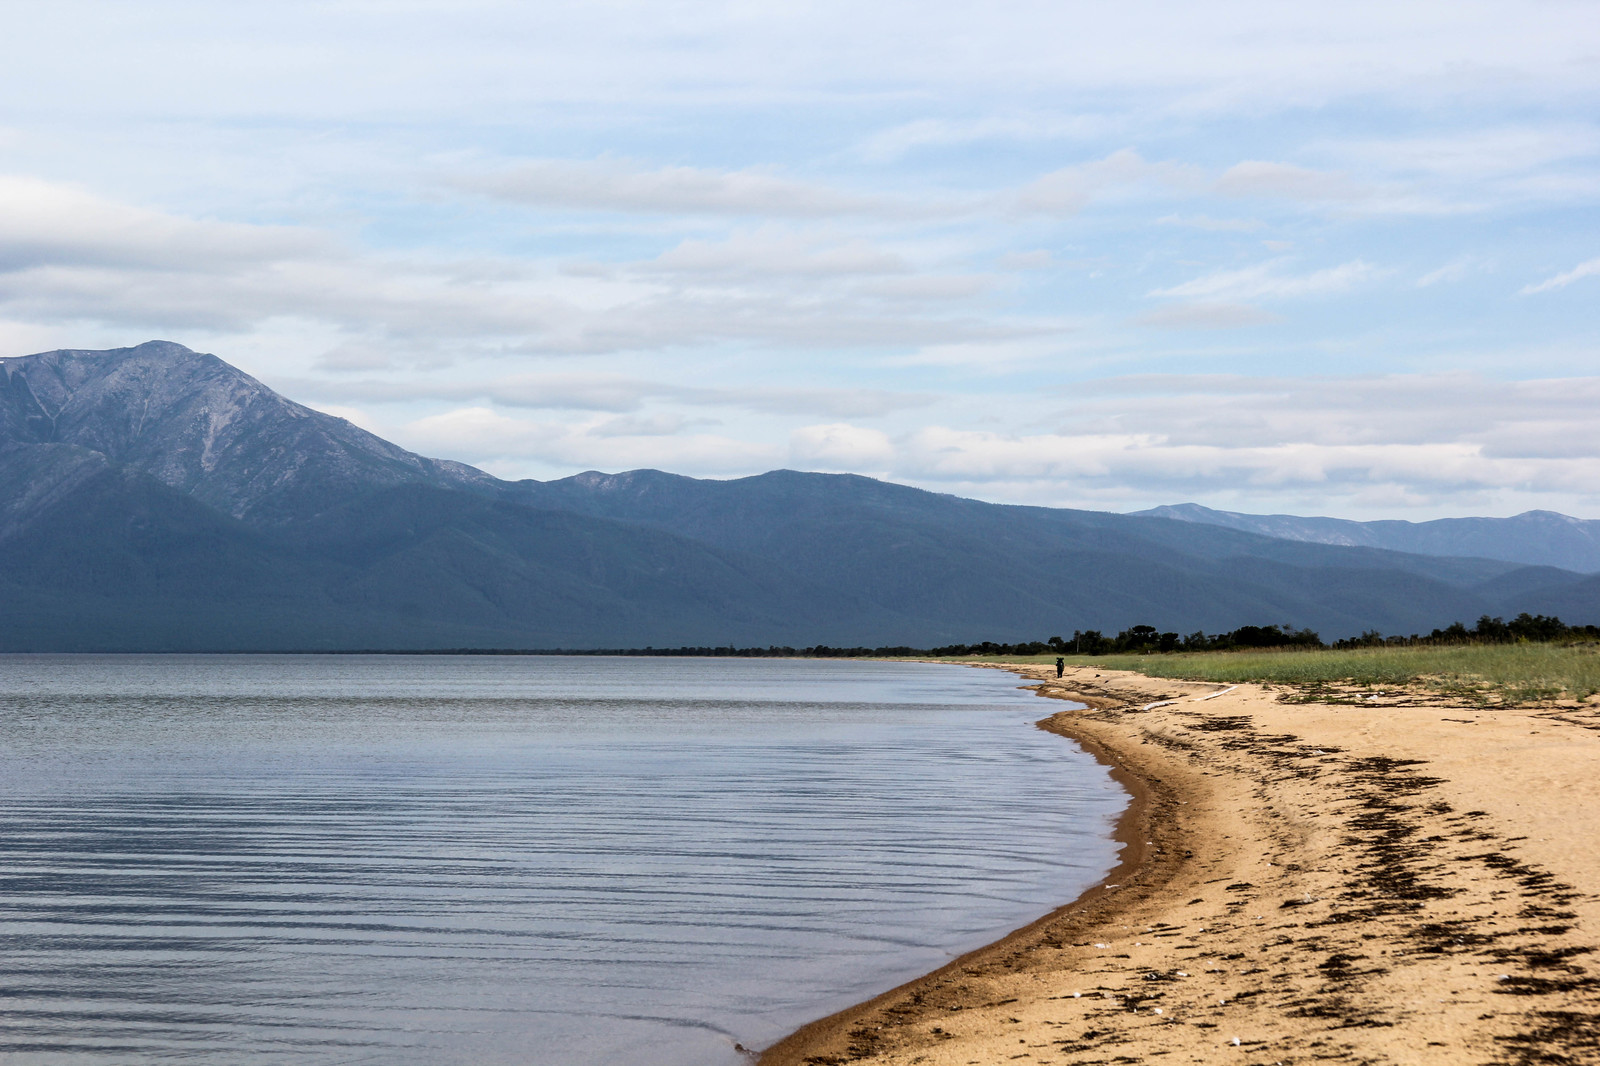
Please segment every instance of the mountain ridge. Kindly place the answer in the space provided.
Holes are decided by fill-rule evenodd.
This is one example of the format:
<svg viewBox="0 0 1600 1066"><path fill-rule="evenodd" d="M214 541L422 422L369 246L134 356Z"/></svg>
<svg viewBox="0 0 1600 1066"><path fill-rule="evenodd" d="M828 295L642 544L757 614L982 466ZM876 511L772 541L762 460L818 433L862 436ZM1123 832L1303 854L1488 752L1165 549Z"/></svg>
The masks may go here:
<svg viewBox="0 0 1600 1066"><path fill-rule="evenodd" d="M0 650L228 650L481 647L556 648L700 645L915 645L1033 639L1078 628L1113 631L1135 624L1216 632L1248 624L1289 624L1343 637L1371 628L1412 633L1487 614L1558 613L1571 623L1600 622L1600 591L1575 572L1478 557L1439 557L1364 546L1333 546L1170 517L991 504L852 475L778 471L720 482L649 470L508 483L464 465L418 456L335 417L295 404L221 360L164 341L103 352L72 350L0 360L0 596L15 609L0 616Z"/></svg>
<svg viewBox="0 0 1600 1066"><path fill-rule="evenodd" d="M487 487L495 479L467 465L417 456L342 419L296 404L213 355L198 353L172 342L152 341L130 348L105 351L61 350L0 360L0 441L73 444L140 469L230 515L260 523L288 522L314 515L344 492L378 485L422 482L447 487Z"/></svg>
<svg viewBox="0 0 1600 1066"><path fill-rule="evenodd" d="M1219 526L1285 539L1344 546L1376 547L1419 554L1447 556L1472 556L1518 562L1528 565L1547 565L1582 573L1600 572L1600 520L1585 520L1546 510L1532 510L1506 518L1469 517L1437 519L1418 523L1402 520L1361 521L1275 514L1261 515L1222 511L1190 503L1149 508L1132 514Z"/></svg>

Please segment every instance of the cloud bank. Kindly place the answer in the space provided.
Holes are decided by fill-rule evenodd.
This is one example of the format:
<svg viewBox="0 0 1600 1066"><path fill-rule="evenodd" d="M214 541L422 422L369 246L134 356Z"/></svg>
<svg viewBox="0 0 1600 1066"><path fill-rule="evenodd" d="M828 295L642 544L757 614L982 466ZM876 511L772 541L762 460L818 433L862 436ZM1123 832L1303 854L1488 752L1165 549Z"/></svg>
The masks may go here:
<svg viewBox="0 0 1600 1066"><path fill-rule="evenodd" d="M1007 0L982 12L950 3L745 6L321 3L293 0L264 9L153 0L136 10L64 0L14 21L0 40L0 352L132 344L156 335L217 352L267 381L422 449L520 477L637 465L728 477L779 464L858 470L996 500L1131 507L1189 499L1240 509L1423 517L1544 507L1600 515L1600 443L1575 405L1596 398L1592 216L1600 195L1600 93L1592 59L1592 6L1580 2L1300 6L1229 0L1081 9Z"/></svg>

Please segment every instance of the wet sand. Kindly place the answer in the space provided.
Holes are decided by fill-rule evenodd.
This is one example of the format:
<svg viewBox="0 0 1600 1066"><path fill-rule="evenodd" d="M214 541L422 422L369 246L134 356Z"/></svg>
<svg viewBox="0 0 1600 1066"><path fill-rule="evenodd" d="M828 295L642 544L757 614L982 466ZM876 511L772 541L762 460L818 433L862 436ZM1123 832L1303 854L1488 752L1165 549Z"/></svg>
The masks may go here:
<svg viewBox="0 0 1600 1066"><path fill-rule="evenodd" d="M1425 698L1352 696L1352 704L1293 703L1268 687L1200 685L1105 671L1008 667L1041 685L1041 694L1089 704L1052 715L1043 726L1076 740L1116 768L1135 799L1120 825L1123 864L1101 885L1040 921L883 996L807 1026L762 1054L760 1065L1067 1063L1600 1063L1600 706L1575 704L1534 709L1480 709Z"/></svg>

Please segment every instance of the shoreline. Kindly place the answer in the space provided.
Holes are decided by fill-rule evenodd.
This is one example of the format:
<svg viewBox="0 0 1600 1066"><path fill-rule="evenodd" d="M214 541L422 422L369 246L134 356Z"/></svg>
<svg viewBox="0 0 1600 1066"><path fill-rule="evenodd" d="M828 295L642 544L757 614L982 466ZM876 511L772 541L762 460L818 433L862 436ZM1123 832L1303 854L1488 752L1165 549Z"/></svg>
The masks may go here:
<svg viewBox="0 0 1600 1066"><path fill-rule="evenodd" d="M1109 770L1113 780L1127 792L1130 800L1113 828L1112 839L1121 845L1116 865L1100 880L1045 915L931 971L859 1003L805 1025L756 1055L757 1066L821 1066L862 1060L871 1041L855 1030L876 1012L887 1011L904 1017L906 1001L920 1002L931 991L968 973L973 967L1006 963L1015 955L1060 938L1066 927L1092 928L1097 923L1111 920L1133 894L1164 882L1172 863L1152 864L1154 858L1179 854L1182 834L1174 815L1177 802L1164 782L1128 766L1125 754L1074 725L1075 711L1054 712L1034 725L1075 743ZM1041 684L1034 687L1038 696L1082 702L1089 711L1118 707L1121 702L1103 693L1092 695ZM972 663L977 668L1006 670L1028 681L1044 681L1044 669L1004 664ZM844 1056L825 1050L844 1044Z"/></svg>
<svg viewBox="0 0 1600 1066"><path fill-rule="evenodd" d="M1600 899L1578 887L1600 883L1600 715L1581 707L1505 710L1391 702L1377 707L1284 702L1263 685L1217 686L1075 667L1058 683L1051 668L977 663L1019 674L1042 695L1086 704L1049 715L1039 726L1075 741L1110 769L1132 798L1117 827L1119 865L1106 879L1044 917L917 979L798 1030L759 1055L760 1066L808 1066L1132 1061L1345 1062L1600 1063Z"/></svg>

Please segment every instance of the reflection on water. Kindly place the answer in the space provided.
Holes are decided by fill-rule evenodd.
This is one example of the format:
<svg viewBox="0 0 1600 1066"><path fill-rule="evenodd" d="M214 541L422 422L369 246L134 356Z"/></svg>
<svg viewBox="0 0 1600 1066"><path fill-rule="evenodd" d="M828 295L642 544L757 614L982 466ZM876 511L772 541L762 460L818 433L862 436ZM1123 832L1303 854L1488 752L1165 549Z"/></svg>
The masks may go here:
<svg viewBox="0 0 1600 1066"><path fill-rule="evenodd" d="M694 1066L739 1063L734 1041L761 1047L804 1021L911 977L1039 915L1103 875L1115 858L1107 833L1124 800L1103 769L1071 745L1030 726L1049 709L999 672L911 664L523 657L1 657L0 665L0 1055L9 1063L508 1063Z"/></svg>

